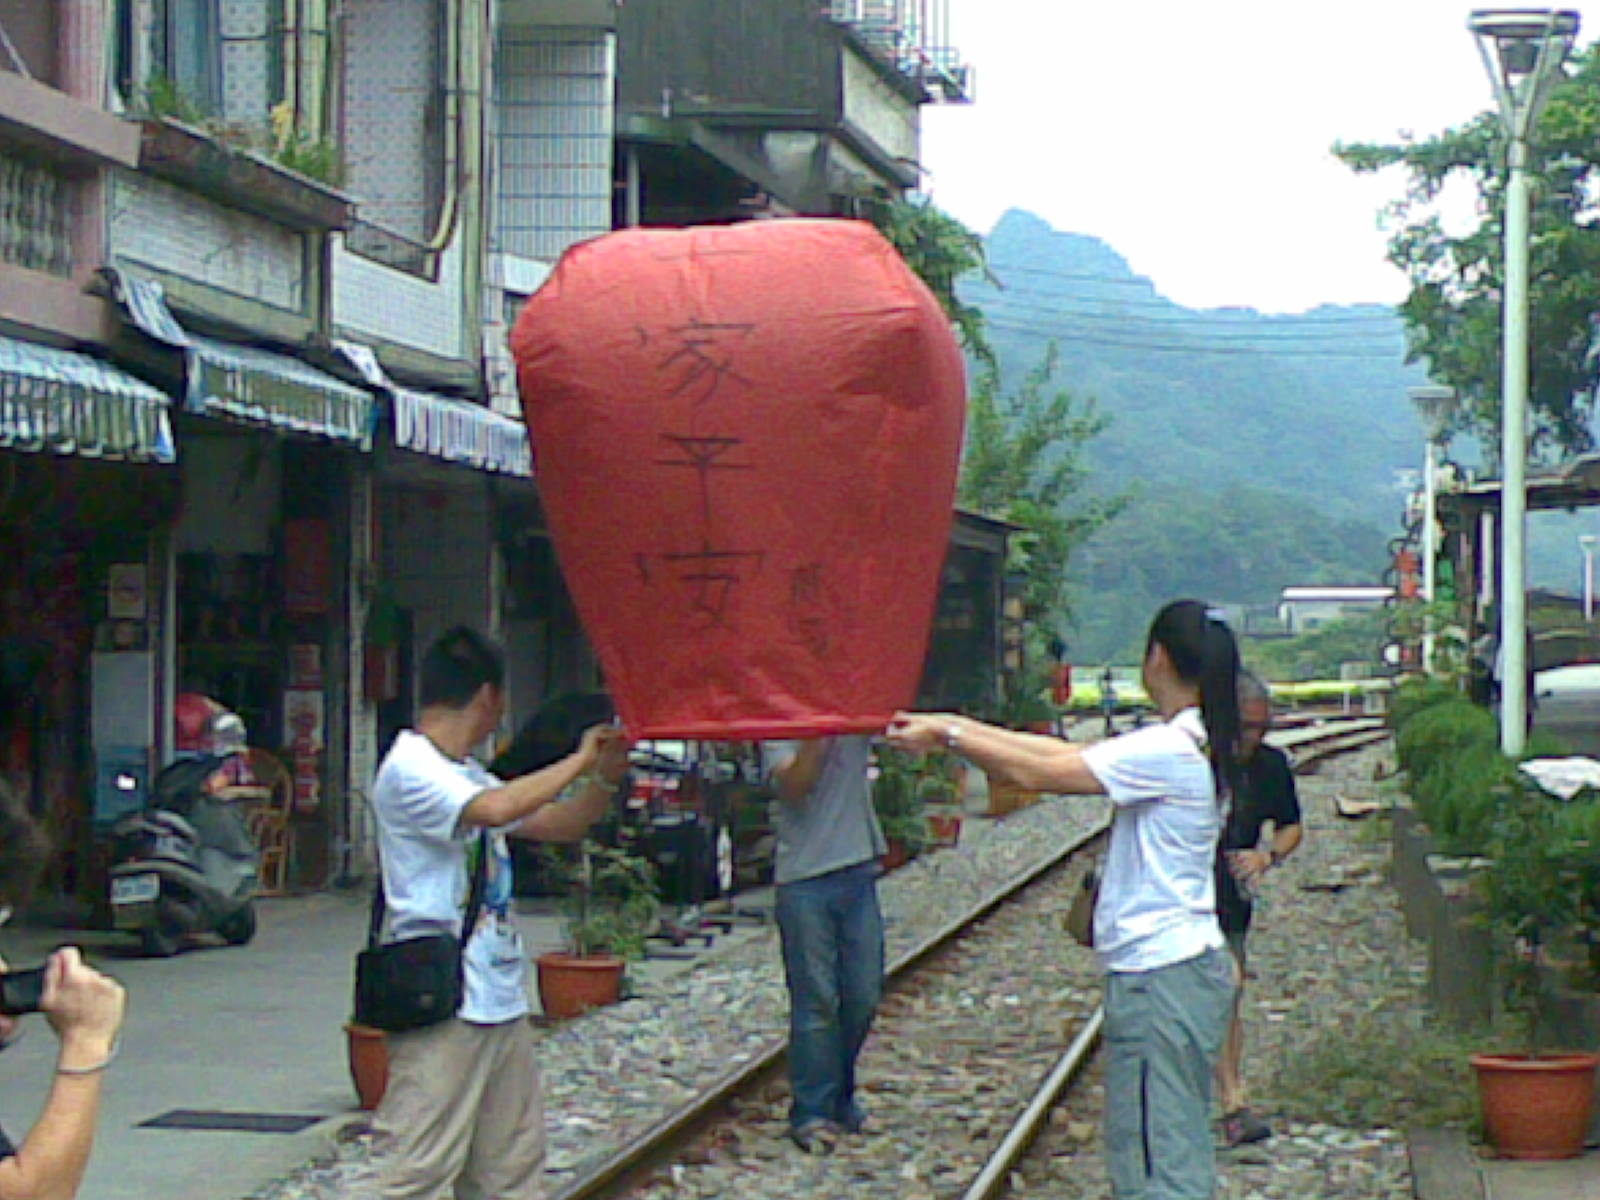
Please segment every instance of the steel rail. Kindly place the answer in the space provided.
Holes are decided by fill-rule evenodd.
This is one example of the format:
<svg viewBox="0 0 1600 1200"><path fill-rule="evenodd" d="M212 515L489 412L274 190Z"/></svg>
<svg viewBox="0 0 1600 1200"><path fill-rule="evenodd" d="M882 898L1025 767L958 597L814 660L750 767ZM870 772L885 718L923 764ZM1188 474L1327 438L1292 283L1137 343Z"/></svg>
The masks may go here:
<svg viewBox="0 0 1600 1200"><path fill-rule="evenodd" d="M1098 1043L1104 1024L1104 1008L1097 1006L1069 1047L1045 1078L1029 1103L977 1177L963 1194L962 1200L990 1200L1003 1193L1009 1174L1037 1136L1037 1131L1068 1086L1074 1081Z"/></svg>
<svg viewBox="0 0 1600 1200"><path fill-rule="evenodd" d="M752 1057L727 1070L688 1103L639 1132L578 1177L551 1193L550 1200L597 1200L616 1195L666 1159L675 1148L712 1119L723 1105L780 1066L788 1049L787 1035L771 1039ZM887 981L893 982L1034 883L1061 866L1108 833L1110 822L1103 822L1064 844L1044 859L1001 884L967 911L898 955L886 968ZM1098 1008L1084 1027L1095 1031L1087 1040L1082 1031L1047 1080L1055 1078L1081 1041L1080 1060L1086 1059L1098 1035L1103 1016ZM1014 1146L1018 1158L1037 1134L1038 1117L1031 1129L1022 1133L1020 1120L1001 1146ZM1320 738L1299 740L1296 747L1350 736L1349 723L1319 731ZM1078 1067L1066 1070L1056 1094L1070 1082ZM1369 721L1362 721L1362 736L1372 732ZM1055 1097L1040 1108L1040 1114L1047 1112ZM998 1170L999 1179L1011 1168ZM1035 1111L1031 1103L1024 1116Z"/></svg>
<svg viewBox="0 0 1600 1200"><path fill-rule="evenodd" d="M788 1047L788 1037L773 1038L752 1058L727 1071L692 1100L629 1140L584 1174L552 1194L551 1200L595 1200L610 1195L646 1170L716 1112L722 1105L781 1063ZM1006 881L966 912L897 956L886 968L887 981L894 981L1049 872L1064 864L1109 830L1106 822L1072 839L1033 866Z"/></svg>
<svg viewBox="0 0 1600 1200"><path fill-rule="evenodd" d="M1055 1064L964 1194L961 1200L992 1200L1006 1193L1011 1173L1037 1138L1039 1132L1063 1094L1075 1081L1098 1044L1104 1026L1104 1008L1098 1006L1061 1057ZM1294 764L1296 773L1331 756L1364 747L1389 736L1388 729L1375 728L1369 719L1360 719L1337 727L1318 730L1318 736L1297 739L1294 749L1313 748L1318 752L1298 755Z"/></svg>

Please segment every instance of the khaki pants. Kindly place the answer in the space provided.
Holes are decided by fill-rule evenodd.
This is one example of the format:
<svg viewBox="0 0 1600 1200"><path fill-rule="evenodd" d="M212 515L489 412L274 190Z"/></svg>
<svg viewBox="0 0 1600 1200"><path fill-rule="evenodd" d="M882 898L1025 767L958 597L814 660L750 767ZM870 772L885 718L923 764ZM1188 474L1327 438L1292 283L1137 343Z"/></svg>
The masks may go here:
<svg viewBox="0 0 1600 1200"><path fill-rule="evenodd" d="M475 1025L457 1019L418 1031L389 1036L389 1083L373 1124L385 1154L380 1172L382 1198L391 1200L540 1200L545 1145L543 1101L530 1024L521 1019L497 1025Z"/></svg>

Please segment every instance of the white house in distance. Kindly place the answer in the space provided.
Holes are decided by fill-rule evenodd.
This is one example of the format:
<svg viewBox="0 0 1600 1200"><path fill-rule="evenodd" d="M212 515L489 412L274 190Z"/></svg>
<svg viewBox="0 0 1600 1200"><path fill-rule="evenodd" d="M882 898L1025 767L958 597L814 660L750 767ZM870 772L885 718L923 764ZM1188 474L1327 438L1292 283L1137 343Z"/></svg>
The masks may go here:
<svg viewBox="0 0 1600 1200"><path fill-rule="evenodd" d="M1285 632L1292 634L1308 632L1330 622L1382 606L1394 596L1393 587L1378 585L1358 585L1354 586L1293 586L1282 589L1279 607L1279 616Z"/></svg>

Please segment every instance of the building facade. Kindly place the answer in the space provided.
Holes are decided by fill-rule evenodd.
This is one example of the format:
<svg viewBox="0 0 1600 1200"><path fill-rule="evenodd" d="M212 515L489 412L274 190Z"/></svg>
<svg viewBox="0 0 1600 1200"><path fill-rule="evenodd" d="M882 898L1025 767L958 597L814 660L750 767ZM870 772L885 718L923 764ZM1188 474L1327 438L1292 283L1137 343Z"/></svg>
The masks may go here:
<svg viewBox="0 0 1600 1200"><path fill-rule="evenodd" d="M855 213L863 200L915 186L920 106L965 96L969 77L936 42L938 3L819 4L805 0L41 0L0 0L0 551L19 567L0 578L0 772L51 825L61 850L50 885L86 897L102 886L105 830L137 798L118 779L149 781L178 751L178 698L199 691L240 712L256 745L289 772L297 886L315 887L364 869L371 829L365 796L385 741L414 716L417 651L453 623L487 628L510 647L512 724L554 694L599 683L545 531L505 340L517 312L570 245L623 224L724 220L771 212Z"/></svg>

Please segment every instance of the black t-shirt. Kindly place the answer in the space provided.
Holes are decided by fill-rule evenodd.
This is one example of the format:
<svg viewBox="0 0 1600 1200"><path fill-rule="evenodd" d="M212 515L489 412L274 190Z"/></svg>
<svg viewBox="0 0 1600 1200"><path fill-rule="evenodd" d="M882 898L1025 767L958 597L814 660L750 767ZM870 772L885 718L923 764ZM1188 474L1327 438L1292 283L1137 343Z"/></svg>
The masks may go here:
<svg viewBox="0 0 1600 1200"><path fill-rule="evenodd" d="M1287 756L1280 750L1263 744L1242 768L1240 792L1234 798L1222 838L1217 866L1217 895L1219 919L1225 932L1241 932L1248 928L1253 906L1241 893L1224 857L1227 851L1258 848L1264 823L1271 820L1278 829L1302 823L1301 812L1293 772Z"/></svg>

